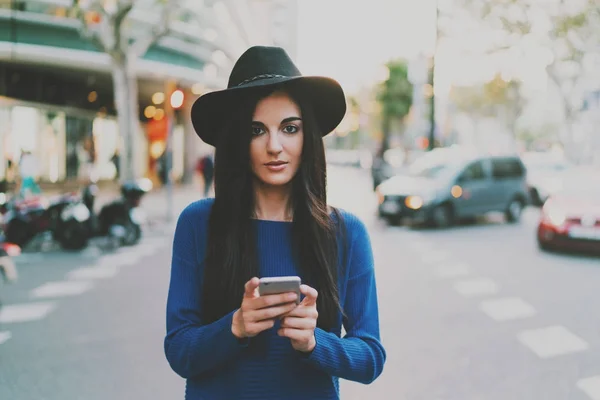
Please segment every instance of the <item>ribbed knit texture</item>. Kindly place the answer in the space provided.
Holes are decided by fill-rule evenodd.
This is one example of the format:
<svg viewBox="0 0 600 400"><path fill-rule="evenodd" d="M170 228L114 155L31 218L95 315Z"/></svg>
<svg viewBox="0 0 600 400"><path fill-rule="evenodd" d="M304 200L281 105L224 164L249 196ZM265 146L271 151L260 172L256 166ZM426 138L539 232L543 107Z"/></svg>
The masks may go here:
<svg viewBox="0 0 600 400"><path fill-rule="evenodd" d="M208 219L213 200L208 198L191 204L180 214L174 238L171 278L167 306L167 333L164 344L166 356L173 370L187 380L186 400L271 400L302 400L339 399L338 378L369 384L381 374L386 357L386 353L380 341L376 287L370 239L363 223L350 213L342 211L348 244L347 265L340 269L339 285L340 297L346 317L342 323L347 334L341 339L342 317L339 325L329 333L317 327L315 331L316 347L309 355L293 350L288 338L279 337L276 332L278 325L244 342L237 341L231 330L233 312L209 325L202 325L202 282L207 233ZM302 277L291 255L291 223L256 220L260 277L296 275Z"/></svg>

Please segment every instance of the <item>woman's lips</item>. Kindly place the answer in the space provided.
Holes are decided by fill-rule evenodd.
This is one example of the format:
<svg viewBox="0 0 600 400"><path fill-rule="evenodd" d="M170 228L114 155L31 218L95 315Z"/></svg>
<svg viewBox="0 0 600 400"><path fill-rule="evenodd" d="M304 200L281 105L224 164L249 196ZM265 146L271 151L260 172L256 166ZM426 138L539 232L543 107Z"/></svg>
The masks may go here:
<svg viewBox="0 0 600 400"><path fill-rule="evenodd" d="M281 162L277 161L279 162L274 162L266 163L265 165L270 171L274 172L278 172L283 171L286 167L288 163L286 162Z"/></svg>

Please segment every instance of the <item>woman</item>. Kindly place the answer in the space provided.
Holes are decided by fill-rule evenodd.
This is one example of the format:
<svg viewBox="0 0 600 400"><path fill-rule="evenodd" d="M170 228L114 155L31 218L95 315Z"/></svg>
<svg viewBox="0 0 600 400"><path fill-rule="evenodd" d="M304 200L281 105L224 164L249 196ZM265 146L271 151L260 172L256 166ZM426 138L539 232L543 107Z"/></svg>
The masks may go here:
<svg viewBox="0 0 600 400"><path fill-rule="evenodd" d="M386 355L379 338L378 308L372 253L368 234L363 224L351 214L328 207L326 202L325 157L322 137L337 126L345 113L345 97L338 83L328 78L303 77L283 50L275 47L253 47L241 56L234 67L226 90L210 93L199 98L192 109L192 120L199 137L215 147L215 198L202 200L188 206L180 216L175 233L167 311L166 357L175 372L187 379L186 399L339 399L338 377L369 384L381 374ZM295 293L258 296L258 277L299 275L302 279L302 301L297 306ZM341 338L342 325L347 333Z"/></svg>

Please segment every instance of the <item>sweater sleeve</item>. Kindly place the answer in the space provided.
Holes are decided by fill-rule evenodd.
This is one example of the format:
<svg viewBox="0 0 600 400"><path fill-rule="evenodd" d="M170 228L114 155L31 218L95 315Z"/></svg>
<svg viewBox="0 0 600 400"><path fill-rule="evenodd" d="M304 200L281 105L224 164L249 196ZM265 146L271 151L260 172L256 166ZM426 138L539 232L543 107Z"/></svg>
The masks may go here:
<svg viewBox="0 0 600 400"><path fill-rule="evenodd" d="M199 221L198 211L190 205L179 217L174 237L170 284L167 301L167 333L164 343L166 357L171 367L177 374L186 379L193 378L218 368L235 358L246 345L237 339L231 331L233 312L210 324L202 324L201 292L202 286L202 263L198 262L197 249L198 243L196 239L198 226L204 225L204 221Z"/></svg>
<svg viewBox="0 0 600 400"><path fill-rule="evenodd" d="M349 260L349 279L347 284L345 301L343 307L345 315L344 324L346 334L343 338L319 328L315 329L316 346L307 358L310 363L331 375L345 379L366 384L373 382L381 373L386 359L386 352L380 341L377 293L374 269L374 263L369 235L364 224L354 217L351 225L349 224L354 237Z"/></svg>

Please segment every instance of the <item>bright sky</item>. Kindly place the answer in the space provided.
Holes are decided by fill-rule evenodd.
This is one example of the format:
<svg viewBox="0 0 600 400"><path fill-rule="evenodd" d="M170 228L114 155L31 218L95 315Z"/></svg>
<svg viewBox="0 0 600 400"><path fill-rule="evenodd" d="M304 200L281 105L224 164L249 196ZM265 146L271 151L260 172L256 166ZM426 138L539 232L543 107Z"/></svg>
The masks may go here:
<svg viewBox="0 0 600 400"><path fill-rule="evenodd" d="M431 0L371 0L367 1L349 0L299 0L299 26L298 63L304 75L315 74L330 76L340 81L347 91L354 91L362 84L370 82L377 77L381 70L381 65L391 58L415 56L419 51L426 51L432 47L434 9Z"/></svg>
<svg viewBox="0 0 600 400"><path fill-rule="evenodd" d="M348 93L354 92L361 86L370 84L381 75L382 64L395 57L412 58L421 52L427 55L431 54L434 34L434 0L299 0L298 64L305 76L315 74L329 76L338 79ZM540 81L543 58L529 48L521 54L500 58L481 57L477 52L492 39L478 28L474 28L464 21L453 21L455 40L440 47L438 53L436 86L443 92L449 88L451 82L465 84L484 81L492 77L494 72L500 70L509 75L517 75L536 86L545 85L545 81ZM470 48L475 54L468 55L463 51Z"/></svg>

